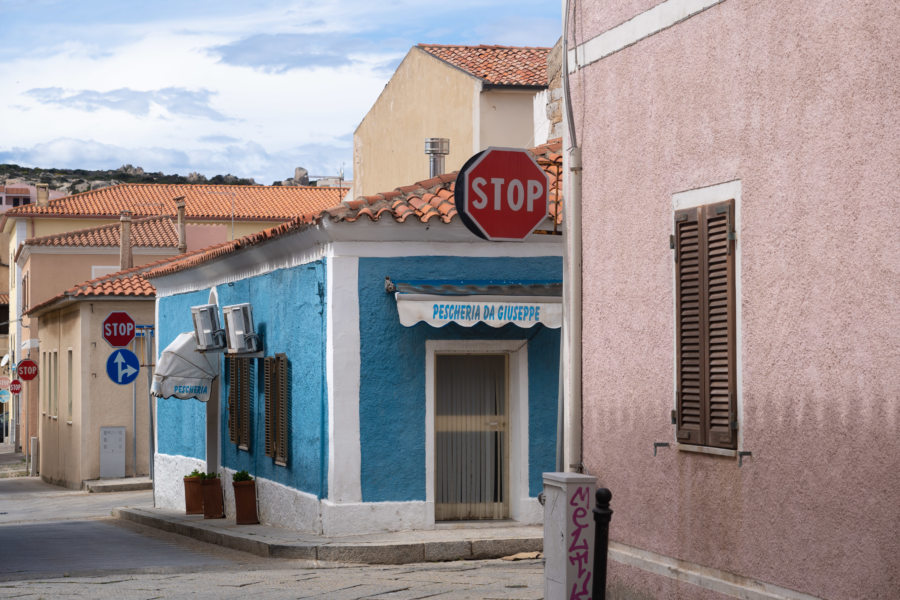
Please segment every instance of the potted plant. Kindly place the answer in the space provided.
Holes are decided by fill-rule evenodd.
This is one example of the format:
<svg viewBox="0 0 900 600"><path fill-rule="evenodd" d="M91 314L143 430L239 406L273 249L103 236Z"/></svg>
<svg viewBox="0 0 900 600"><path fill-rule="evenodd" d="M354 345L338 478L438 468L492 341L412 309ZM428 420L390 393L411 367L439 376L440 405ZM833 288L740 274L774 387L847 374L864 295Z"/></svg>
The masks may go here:
<svg viewBox="0 0 900 600"><path fill-rule="evenodd" d="M218 473L207 473L203 478L201 484L203 503L203 513L205 519L220 518L224 518L224 504L221 483Z"/></svg>
<svg viewBox="0 0 900 600"><path fill-rule="evenodd" d="M201 482L204 474L195 468L190 474L184 476L185 500L185 511L187 515L196 514L203 514L203 504L201 488Z"/></svg>
<svg viewBox="0 0 900 600"><path fill-rule="evenodd" d="M236 524L258 524L257 507L255 485L255 480L245 469L234 473L232 477L233 481L235 504L235 516Z"/></svg>

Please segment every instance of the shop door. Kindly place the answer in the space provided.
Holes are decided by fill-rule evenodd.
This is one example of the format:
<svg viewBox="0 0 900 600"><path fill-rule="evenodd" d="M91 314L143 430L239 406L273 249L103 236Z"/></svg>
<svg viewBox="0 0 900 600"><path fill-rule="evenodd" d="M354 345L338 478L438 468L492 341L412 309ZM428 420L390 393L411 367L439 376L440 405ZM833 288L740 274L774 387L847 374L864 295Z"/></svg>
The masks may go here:
<svg viewBox="0 0 900 600"><path fill-rule="evenodd" d="M435 520L503 519L508 517L508 414L507 355L503 354L477 355L437 355L435 369L435 477Z"/></svg>

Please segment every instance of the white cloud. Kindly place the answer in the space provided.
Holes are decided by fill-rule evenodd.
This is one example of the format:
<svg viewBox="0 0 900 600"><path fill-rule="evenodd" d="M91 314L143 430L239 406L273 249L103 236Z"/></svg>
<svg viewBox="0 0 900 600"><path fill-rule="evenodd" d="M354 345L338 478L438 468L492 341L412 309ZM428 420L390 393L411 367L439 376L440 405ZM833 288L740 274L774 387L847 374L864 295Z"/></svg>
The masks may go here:
<svg viewBox="0 0 900 600"><path fill-rule="evenodd" d="M0 142L0 159L46 167L85 167L131 163L152 171L187 173L194 170L211 175L228 172L267 183L290 176L297 165L317 174L335 173L341 164L352 165L348 137L377 97L390 75L383 66L397 63L414 43L518 43L515 32L526 37L548 28L551 34L528 45L551 45L557 36L547 24L547 6L543 0L512 1L460 0L452 5L415 0L308 2L245 3L232 0L160 1L151 9L140 4L127 11L121 4L102 0L87 0L77 5L65 2L20 3L1 9L16 18L0 48L6 56L0 64L4 93L0 100L4 129ZM508 25L511 12L516 14L512 31Z"/></svg>

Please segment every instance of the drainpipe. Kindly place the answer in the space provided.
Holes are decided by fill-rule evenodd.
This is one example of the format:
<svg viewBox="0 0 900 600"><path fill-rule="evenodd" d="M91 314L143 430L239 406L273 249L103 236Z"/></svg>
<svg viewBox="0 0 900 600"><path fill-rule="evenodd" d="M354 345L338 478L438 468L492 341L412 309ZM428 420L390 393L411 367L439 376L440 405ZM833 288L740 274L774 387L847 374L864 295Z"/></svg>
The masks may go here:
<svg viewBox="0 0 900 600"><path fill-rule="evenodd" d="M120 222L120 269L125 270L133 267L132 245L131 238L132 211L121 211Z"/></svg>
<svg viewBox="0 0 900 600"><path fill-rule="evenodd" d="M186 242L185 219L185 206L186 204L184 196L175 197L174 201L176 206L177 212L178 252L181 254L185 253L187 248Z"/></svg>
<svg viewBox="0 0 900 600"><path fill-rule="evenodd" d="M426 138L425 143L425 154L429 156L429 165L430 179L445 173L445 156L449 154L449 148L450 140L447 138Z"/></svg>
<svg viewBox="0 0 900 600"><path fill-rule="evenodd" d="M577 143L570 89L568 61L568 44L571 2L566 0L563 35L562 74L565 129L564 142L567 150L564 156L565 181L564 258L564 303L563 307L564 375L564 465L566 471L583 472L582 455L582 236L582 181L581 149Z"/></svg>

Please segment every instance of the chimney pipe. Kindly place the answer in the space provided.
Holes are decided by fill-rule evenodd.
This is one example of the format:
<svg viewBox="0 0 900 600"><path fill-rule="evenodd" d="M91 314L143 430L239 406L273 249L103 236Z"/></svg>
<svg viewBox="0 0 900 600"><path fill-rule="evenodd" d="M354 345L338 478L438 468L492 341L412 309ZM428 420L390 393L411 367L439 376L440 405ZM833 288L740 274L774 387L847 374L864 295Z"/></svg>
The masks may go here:
<svg viewBox="0 0 900 600"><path fill-rule="evenodd" d="M44 207L48 206L49 202L49 189L48 184L44 183L39 183L35 185L36 189L36 200L37 206Z"/></svg>
<svg viewBox="0 0 900 600"><path fill-rule="evenodd" d="M180 253L185 253L187 249L186 241L185 220L185 207L186 203L183 195L174 199L177 211L178 251Z"/></svg>
<svg viewBox="0 0 900 600"><path fill-rule="evenodd" d="M432 178L445 173L445 156L449 154L449 148L450 140L447 138L426 138L425 143L425 154L429 156L430 176Z"/></svg>
<svg viewBox="0 0 900 600"><path fill-rule="evenodd" d="M121 212L120 219L120 270L129 269L133 267L132 246L131 237L132 212L126 210Z"/></svg>

